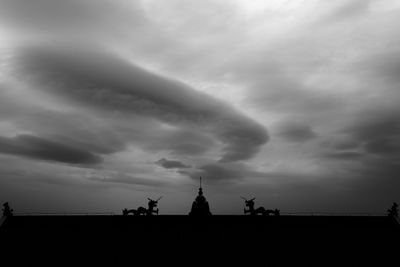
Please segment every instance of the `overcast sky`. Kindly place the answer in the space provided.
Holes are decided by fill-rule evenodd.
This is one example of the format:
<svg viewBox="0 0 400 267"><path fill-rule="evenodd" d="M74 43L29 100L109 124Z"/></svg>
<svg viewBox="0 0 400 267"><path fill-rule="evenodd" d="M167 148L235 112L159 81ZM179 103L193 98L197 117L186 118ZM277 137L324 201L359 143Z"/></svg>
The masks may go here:
<svg viewBox="0 0 400 267"><path fill-rule="evenodd" d="M393 201L400 201L400 27L400 2L396 0L155 0L0 0L0 202L8 201L17 212L115 212L147 204L147 197L164 196L158 205L162 214L187 214L197 193L199 176L203 177L205 194L214 214L241 214L244 206L239 196L256 197L256 204L286 212L315 211L352 212L385 212Z"/></svg>

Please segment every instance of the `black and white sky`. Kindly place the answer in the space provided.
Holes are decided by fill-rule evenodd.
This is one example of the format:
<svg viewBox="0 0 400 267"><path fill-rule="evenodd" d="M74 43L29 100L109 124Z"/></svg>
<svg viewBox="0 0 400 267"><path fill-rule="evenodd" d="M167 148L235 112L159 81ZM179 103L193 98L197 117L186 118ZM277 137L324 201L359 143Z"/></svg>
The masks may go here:
<svg viewBox="0 0 400 267"><path fill-rule="evenodd" d="M203 177L205 194L214 214L241 214L243 206L240 196L257 197L256 204L285 211L385 212L393 201L399 201L400 185L400 1L393 0L141 0L0 0L0 202L8 201L17 212L96 212L113 211L145 205L147 197L165 196L159 204L160 212L166 214L187 214L197 192L199 175Z"/></svg>

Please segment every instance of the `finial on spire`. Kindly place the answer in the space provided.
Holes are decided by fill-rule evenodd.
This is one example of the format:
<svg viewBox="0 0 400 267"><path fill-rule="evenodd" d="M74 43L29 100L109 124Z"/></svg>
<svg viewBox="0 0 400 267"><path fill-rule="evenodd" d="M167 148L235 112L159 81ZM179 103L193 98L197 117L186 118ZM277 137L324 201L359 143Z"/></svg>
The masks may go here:
<svg viewBox="0 0 400 267"><path fill-rule="evenodd" d="M202 177L199 177L200 189L199 187L198 195L192 205L192 208L189 214L189 215L202 216L207 215L211 215L210 208L209 210L209 205L206 199L203 195L202 186Z"/></svg>

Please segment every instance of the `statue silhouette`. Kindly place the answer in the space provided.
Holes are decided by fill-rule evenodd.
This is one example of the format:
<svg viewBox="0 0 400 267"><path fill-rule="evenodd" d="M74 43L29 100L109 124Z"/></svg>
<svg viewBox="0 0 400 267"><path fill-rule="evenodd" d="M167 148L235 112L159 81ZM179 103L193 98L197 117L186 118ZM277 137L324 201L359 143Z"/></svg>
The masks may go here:
<svg viewBox="0 0 400 267"><path fill-rule="evenodd" d="M5 202L3 205L4 209L3 207L3 216L6 217L11 216L13 215L12 211L13 213L13 209L11 209L8 203L9 202Z"/></svg>
<svg viewBox="0 0 400 267"><path fill-rule="evenodd" d="M194 216L208 216L213 214L210 211L209 204L203 194L202 188L201 185L201 180L202 178L200 176L200 185L198 195L195 200L192 204L191 210L189 214L189 215Z"/></svg>
<svg viewBox="0 0 400 267"><path fill-rule="evenodd" d="M136 211L136 209L129 209L131 210L126 209L126 208L122 210L122 214L125 216L129 215L131 213L135 216L146 215L147 209L143 207L139 207Z"/></svg>
<svg viewBox="0 0 400 267"><path fill-rule="evenodd" d="M254 203L255 198L248 200L246 198L242 197L241 198L245 200L245 206L249 208L248 209L244 208L244 214L250 213L248 214L253 215L255 215L260 214L268 216L271 214L275 215L276 216L280 216L280 210L277 209L273 210L268 209L267 211L264 207L259 207L256 209L254 208L255 202Z"/></svg>
<svg viewBox="0 0 400 267"><path fill-rule="evenodd" d="M156 210L153 208L157 207L158 201L163 197L159 197L157 200L153 200L149 198L147 199L149 200L148 204L148 208L146 212L146 215L153 215L153 213L157 214L158 216L159 211L158 207Z"/></svg>
<svg viewBox="0 0 400 267"><path fill-rule="evenodd" d="M153 200L149 198L148 197L149 202L148 203L148 209L144 208L145 207L140 207L137 209L129 209L131 210L126 209L126 208L122 210L122 214L125 216L129 215L130 213L134 215L135 216L145 215L150 216L156 214L158 215L159 211L159 209L154 209L157 207L158 201L163 197L159 197L157 200Z"/></svg>
<svg viewBox="0 0 400 267"><path fill-rule="evenodd" d="M387 210L388 214L389 217L398 218L398 204L395 202L393 203L391 208Z"/></svg>

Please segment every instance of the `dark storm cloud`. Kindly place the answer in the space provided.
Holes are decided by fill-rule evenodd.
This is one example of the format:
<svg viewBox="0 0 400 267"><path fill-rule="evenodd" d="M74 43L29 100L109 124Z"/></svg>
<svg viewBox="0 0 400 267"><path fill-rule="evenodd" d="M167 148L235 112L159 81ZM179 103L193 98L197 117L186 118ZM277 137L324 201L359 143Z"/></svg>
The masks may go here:
<svg viewBox="0 0 400 267"><path fill-rule="evenodd" d="M199 168L203 177L207 177L207 179L209 179L213 181L224 180L234 180L243 178L242 174L243 173L239 170L240 166L233 165L213 164L208 164Z"/></svg>
<svg viewBox="0 0 400 267"><path fill-rule="evenodd" d="M174 144L169 143L166 148L174 154L183 155L199 155L204 153L210 148L209 144L205 145L198 144L194 143L190 139L186 141L182 140L179 140L181 141Z"/></svg>
<svg viewBox="0 0 400 267"><path fill-rule="evenodd" d="M80 149L80 148L34 136L25 134L10 138L4 137L0 137L0 153L20 156L38 159L74 164L96 164L101 162L103 160L98 156L85 150Z"/></svg>
<svg viewBox="0 0 400 267"><path fill-rule="evenodd" d="M87 49L53 48L46 46L34 49L23 49L17 55L14 66L14 71L21 77L29 77L28 81L45 91L71 104L95 109L100 112L112 114L137 115L155 119L178 127L198 127L202 131L213 134L218 140L224 144L221 161L227 162L248 159L252 157L259 151L260 147L268 141L268 135L263 126L243 115L226 103L215 99L203 93L194 90L185 84L156 75L104 51L93 48Z"/></svg>
<svg viewBox="0 0 400 267"><path fill-rule="evenodd" d="M363 153L348 151L344 151L340 152L331 152L319 155L328 159L341 160L356 160L360 159L363 155Z"/></svg>
<svg viewBox="0 0 400 267"><path fill-rule="evenodd" d="M267 81L254 84L251 89L252 94L246 99L249 103L253 104L261 110L285 113L300 112L314 112L329 108L333 108L338 104L340 104L341 100L332 94L323 92L315 92L309 91L302 86L300 81L289 85L287 81L273 78L271 77L274 81Z"/></svg>
<svg viewBox="0 0 400 267"><path fill-rule="evenodd" d="M296 122L286 121L279 124L276 130L276 133L281 137L288 141L293 142L304 142L317 137L316 133L315 133L309 125L302 123Z"/></svg>
<svg viewBox="0 0 400 267"><path fill-rule="evenodd" d="M246 165L239 163L222 163L216 162L218 163L211 163L203 165L193 170L179 170L178 172L182 174L186 175L193 179L199 179L197 178L202 177L207 181L211 183L220 182L227 182L232 181L239 180L245 177L245 174L249 171Z"/></svg>
<svg viewBox="0 0 400 267"><path fill-rule="evenodd" d="M361 78L369 80L375 84L378 83L378 85L385 85L381 90L391 89L394 84L396 92L398 87L397 86L400 81L400 57L397 49L392 50L381 51L359 61L355 62L354 66L356 69L354 71L361 70ZM396 39L391 42L397 42L400 40Z"/></svg>
<svg viewBox="0 0 400 267"><path fill-rule="evenodd" d="M334 91L319 90L305 83L305 78L316 68L323 66L324 62L319 58L303 58L303 53L309 53L306 46L310 45L303 40L299 40L299 51L305 50L300 56L295 49L292 56L285 55L282 51L286 49L290 50L290 44L284 44L282 48L275 51L269 51L265 52L269 57L265 55L261 56L260 51L248 54L248 58L241 59L241 62L231 62L237 82L241 83L245 81L248 91L245 100L249 106L258 108L259 110L277 113L302 114L306 113L321 112L321 110L335 108L343 102L342 98L336 95Z"/></svg>
<svg viewBox="0 0 400 267"><path fill-rule="evenodd" d="M183 163L179 161L173 160L168 160L164 158L161 159L156 162L156 163L161 166L167 169L175 169L190 168L190 166Z"/></svg>
<svg viewBox="0 0 400 267"><path fill-rule="evenodd" d="M359 183L359 194L362 194L362 198L371 202L377 200L380 202L387 201L388 205L393 201L399 198L398 189L400 186L400 178L399 180L400 167L398 163L398 158L391 160L387 158L378 158L380 159L373 158L375 159L366 160L364 163L364 168L360 172L360 176L363 177L362 182L363 183Z"/></svg>
<svg viewBox="0 0 400 267"><path fill-rule="evenodd" d="M13 95L12 92L17 91L11 86L3 86L0 90L0 122L8 122L23 131L33 133L39 136L49 138L53 141L66 144L99 154L110 154L124 149L126 141L107 123L99 120L89 114L83 114L77 111L60 111L49 109L40 105L35 104L29 98L22 95Z"/></svg>
<svg viewBox="0 0 400 267"><path fill-rule="evenodd" d="M271 182L284 183L288 181L303 180L308 177L309 179L310 174L303 174L298 172L282 171L258 171L254 170L248 165L244 163L226 163L217 162L213 163L208 163L194 168L182 170L178 170L178 172L191 178L196 180L200 177L204 178L206 182L213 183L229 183L241 180L248 179L262 179L267 180Z"/></svg>
<svg viewBox="0 0 400 267"><path fill-rule="evenodd" d="M137 177L133 176L129 174L123 173L118 173L110 175L107 177L100 176L98 175L94 175L88 178L88 180L99 182L109 183L124 184L139 185L143 186L160 187L166 185L164 181L148 179L149 178Z"/></svg>
<svg viewBox="0 0 400 267"><path fill-rule="evenodd" d="M360 144L359 143L358 141L354 140L340 140L338 141L334 141L333 143L323 144L326 145L330 146L333 148L337 150L347 150L351 149L358 148Z"/></svg>
<svg viewBox="0 0 400 267"><path fill-rule="evenodd" d="M195 129L186 129L178 128L168 131L162 131L151 141L147 143L145 139L140 144L147 150L165 150L175 155L201 155L203 154L212 147L216 145L214 140L213 140L212 136L208 136L200 128L195 131L197 127L192 127Z"/></svg>
<svg viewBox="0 0 400 267"><path fill-rule="evenodd" d="M111 154L123 150L125 147L125 140L114 131L105 125L100 125L93 121L93 119L80 113L70 112L61 112L50 110L42 110L36 107L30 114L22 115L18 118L14 118L15 123L20 126L35 132L44 134L60 142L70 144L76 147L83 148L94 153L105 154Z"/></svg>
<svg viewBox="0 0 400 267"><path fill-rule="evenodd" d="M395 109L391 110L371 110L367 111L352 125L347 128L345 132L361 143L366 152L381 155L388 155L396 153L400 153L400 114L398 110Z"/></svg>

